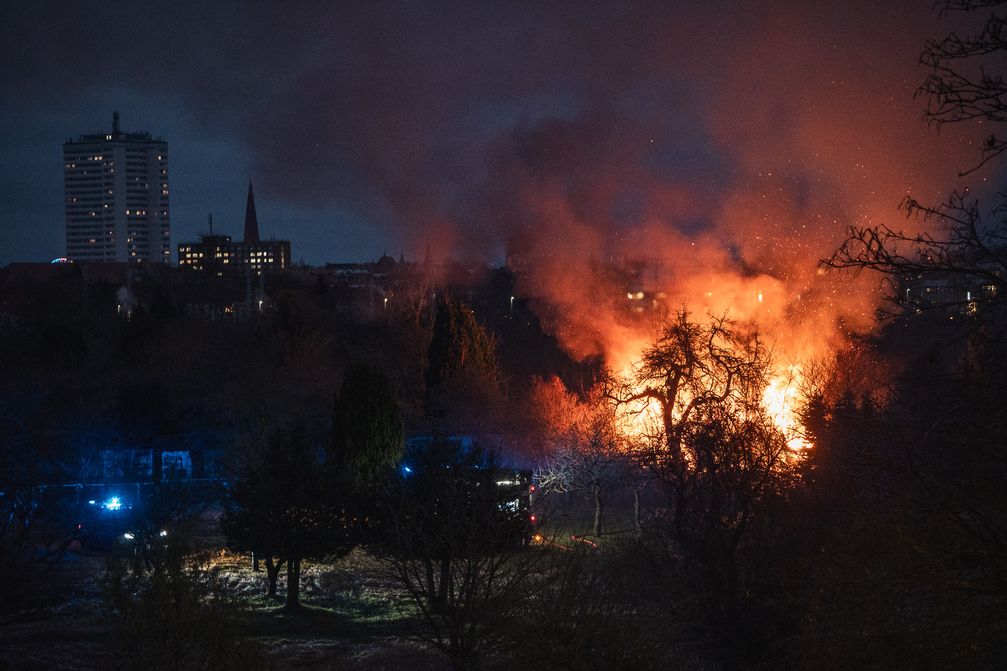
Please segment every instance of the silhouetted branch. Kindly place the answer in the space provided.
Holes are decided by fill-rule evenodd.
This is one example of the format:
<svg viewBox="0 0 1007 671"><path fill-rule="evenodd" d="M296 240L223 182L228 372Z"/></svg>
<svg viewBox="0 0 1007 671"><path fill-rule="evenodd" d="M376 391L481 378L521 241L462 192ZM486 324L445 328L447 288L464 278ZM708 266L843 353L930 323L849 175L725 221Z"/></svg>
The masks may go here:
<svg viewBox="0 0 1007 671"><path fill-rule="evenodd" d="M831 257L820 262L826 267L855 271L872 270L882 274L894 291L899 281L927 276L942 277L952 286L977 284L990 289L991 298L1002 294L1007 273L1007 237L1000 226L985 227L977 202L967 199L965 194L956 192L944 206L928 207L909 197L901 206L909 216L937 220L947 232L942 238L928 233L910 234L881 225L864 227L851 226L844 241ZM930 307L949 307L937 304Z"/></svg>
<svg viewBox="0 0 1007 671"><path fill-rule="evenodd" d="M963 37L953 32L939 40L928 40L919 61L931 71L916 94L928 99L923 118L939 127L944 124L978 119L996 122L1007 122L1007 84L1001 75L988 72L985 64L992 56L1002 58L1007 49L1007 18L993 13L978 34ZM1007 142L994 134L989 134L983 144L981 162L970 168L959 172L959 176L969 175L1003 153L1007 147ZM1003 4L989 0L949 0L938 4L942 16L952 12L973 12L978 9ZM965 71L971 65L973 72Z"/></svg>

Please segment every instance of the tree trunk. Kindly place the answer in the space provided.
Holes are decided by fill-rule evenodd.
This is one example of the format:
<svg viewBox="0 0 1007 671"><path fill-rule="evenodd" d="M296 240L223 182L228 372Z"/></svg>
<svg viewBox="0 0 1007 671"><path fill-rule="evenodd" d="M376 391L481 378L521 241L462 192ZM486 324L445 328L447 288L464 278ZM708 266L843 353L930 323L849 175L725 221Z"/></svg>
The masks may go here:
<svg viewBox="0 0 1007 671"><path fill-rule="evenodd" d="M287 587L285 609L292 610L299 608L300 604L299 599L299 582L301 563L301 558L291 558L287 560Z"/></svg>
<svg viewBox="0 0 1007 671"><path fill-rule="evenodd" d="M437 602L440 607L444 607L447 603L448 595L448 590L450 582L450 559L440 559L440 581L438 587L438 595Z"/></svg>
<svg viewBox="0 0 1007 671"><path fill-rule="evenodd" d="M449 643L449 655L451 666L454 671L466 671L469 667L466 663L461 654L461 643L460 638L454 630L451 631Z"/></svg>
<svg viewBox="0 0 1007 671"><path fill-rule="evenodd" d="M593 488L595 503L594 530L595 537L600 537L602 534L602 524L603 504L600 487L596 486Z"/></svg>
<svg viewBox="0 0 1007 671"><path fill-rule="evenodd" d="M257 554L253 552L252 554L253 572L260 572L260 567L259 558Z"/></svg>
<svg viewBox="0 0 1007 671"><path fill-rule="evenodd" d="M428 600L432 602L436 602L437 593L434 572L433 563L431 559L427 558L424 560L426 583L426 591Z"/></svg>
<svg viewBox="0 0 1007 671"><path fill-rule="evenodd" d="M285 560L281 559L274 563L272 556L267 556L265 561L266 565L268 585L268 589L267 596L273 597L277 597L277 589L278 577Z"/></svg>
<svg viewBox="0 0 1007 671"><path fill-rule="evenodd" d="M639 540L642 538L642 528L640 512L640 487L634 487L634 528L636 539Z"/></svg>

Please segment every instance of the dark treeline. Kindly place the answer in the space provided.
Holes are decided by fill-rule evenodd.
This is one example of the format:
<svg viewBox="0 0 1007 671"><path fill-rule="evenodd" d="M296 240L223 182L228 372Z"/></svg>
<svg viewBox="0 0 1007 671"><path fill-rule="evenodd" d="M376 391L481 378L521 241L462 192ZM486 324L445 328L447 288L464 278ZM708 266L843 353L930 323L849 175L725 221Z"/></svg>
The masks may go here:
<svg viewBox="0 0 1007 671"><path fill-rule="evenodd" d="M253 553L264 567L263 592L278 594L276 605L296 610L302 562L326 561L364 545L415 605L420 635L461 667L522 661L552 668L994 668L1007 646L1005 471L1004 359L994 304L980 317L949 319L949 312L909 315L809 368L803 419L813 449L792 455L757 403L770 364L763 347L726 320L703 325L682 311L647 352L634 384L623 389L587 364L580 370L557 350L533 372L542 378L567 372L566 382L532 384L527 361L516 372L506 358L510 328L528 331L517 341L549 342L526 313L518 326L506 309L480 323L464 303L445 299L419 318L407 311L361 320L332 310L311 286L278 290L269 310L246 320L209 320L159 294L172 309L142 303L128 319L96 300L39 312L4 328L3 587L5 619L52 597L41 587L73 538L73 515L35 486L102 478L102 450L166 444L211 448L231 486L228 495L204 506L173 500L167 484L160 491L162 516L147 525L143 549L109 568L107 599L119 639L138 667L149 666L166 630L178 638L171 659L190 664L179 651L193 645L221 665L242 631L239 607L184 534L158 543L158 530L216 506L227 510L224 532L231 548ZM537 511L581 501L594 510L593 543L563 550L547 543L521 549L526 521L501 507L491 491L499 457L440 440L479 428L511 436L528 464L551 465L565 493L543 492ZM619 437L617 409L642 390L672 406L683 399L708 398L687 416L675 412L647 436ZM686 350L711 365L678 401L664 384ZM398 473L407 432L432 436L432 449L410 457L412 479ZM634 498L633 534L609 526L629 496ZM171 602L189 609L175 620L147 621ZM58 286L39 288L40 300L66 300ZM214 629L187 627L192 620L220 622Z"/></svg>

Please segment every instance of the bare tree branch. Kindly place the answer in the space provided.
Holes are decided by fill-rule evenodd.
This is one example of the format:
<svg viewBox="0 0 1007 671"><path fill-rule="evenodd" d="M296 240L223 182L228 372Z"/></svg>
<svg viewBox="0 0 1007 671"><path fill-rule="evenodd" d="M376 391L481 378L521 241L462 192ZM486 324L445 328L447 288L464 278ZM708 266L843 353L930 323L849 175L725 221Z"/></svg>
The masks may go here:
<svg viewBox="0 0 1007 671"><path fill-rule="evenodd" d="M928 232L911 234L882 225L848 228L846 239L830 258L820 261L824 267L858 272L866 269L881 274L889 289L891 299L904 310L941 309L951 308L972 312L1003 299L1007 281L1007 236L1000 222L986 225L977 202L965 193L955 192L944 205L937 207L926 206L911 198L906 198L901 205L907 216L937 223L943 234L940 238ZM929 281L934 295L910 295L910 288L921 280ZM998 208L993 215L1002 214Z"/></svg>
<svg viewBox="0 0 1007 671"><path fill-rule="evenodd" d="M925 97L927 102L924 112L925 121L940 127L945 124L973 120L1000 122L1007 121L1007 84L1001 75L989 70L989 66L1002 67L1003 57L1007 51L1007 19L993 12L977 34L964 36L952 33L941 39L927 41L919 61L931 71L915 95ZM960 177L971 174L1007 150L1007 142L991 132L984 141L980 163L958 173ZM993 0L949 0L936 4L942 16L955 12L972 13L981 8L994 7L1003 3Z"/></svg>

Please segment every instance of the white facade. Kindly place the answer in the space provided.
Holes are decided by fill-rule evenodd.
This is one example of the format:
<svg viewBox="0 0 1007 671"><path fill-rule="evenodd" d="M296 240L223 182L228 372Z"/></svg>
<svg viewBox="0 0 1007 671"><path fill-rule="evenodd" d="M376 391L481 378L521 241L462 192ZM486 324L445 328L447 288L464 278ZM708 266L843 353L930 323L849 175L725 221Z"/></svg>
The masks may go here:
<svg viewBox="0 0 1007 671"><path fill-rule="evenodd" d="M119 131L117 113L113 118L113 130L109 133L82 136L63 145L64 160L66 256L73 261L129 262L148 261L169 263L171 251L169 218L168 149L166 141L152 138L149 133L127 133Z"/></svg>

